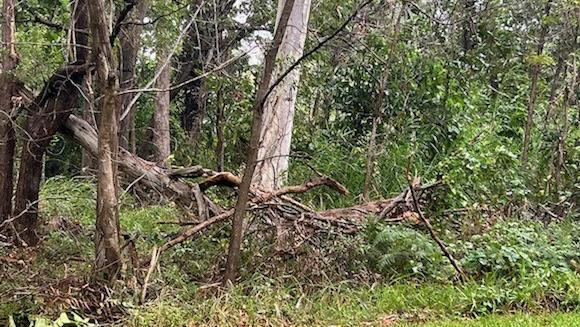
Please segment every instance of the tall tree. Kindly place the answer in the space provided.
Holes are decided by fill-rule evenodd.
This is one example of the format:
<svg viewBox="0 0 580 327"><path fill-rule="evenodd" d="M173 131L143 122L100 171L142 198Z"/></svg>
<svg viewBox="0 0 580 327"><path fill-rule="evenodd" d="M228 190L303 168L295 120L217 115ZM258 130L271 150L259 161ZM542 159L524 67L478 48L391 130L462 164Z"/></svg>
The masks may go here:
<svg viewBox="0 0 580 327"><path fill-rule="evenodd" d="M166 59L166 48L161 41L158 40L158 47L156 55L158 69L160 69L160 73L156 83L157 88L164 91L157 92L155 96L155 109L152 124L154 152L154 160L163 166L167 166L167 160L170 154L170 94L169 90L171 79L170 70L172 65L168 64L164 65Z"/></svg>
<svg viewBox="0 0 580 327"><path fill-rule="evenodd" d="M234 211L232 225L232 229L224 278L224 283L233 282L238 273L240 264L243 220L247 204L249 197L249 193L257 163L258 154L263 126L264 107L268 97L272 83L277 55L285 34L293 8L295 0L285 0L279 15L278 21L271 47L267 51L264 62L264 72L257 93L255 103L253 110L253 120L251 132L249 150L247 154L246 166L240 187L238 193L238 199Z"/></svg>
<svg viewBox="0 0 580 327"><path fill-rule="evenodd" d="M114 63L113 53L109 37L110 33L105 14L106 12L104 0L93 0L88 2L91 21L92 46L94 59L96 61L97 81L103 96L101 103L101 109L98 139L98 171L97 194L97 212L95 236L95 256L94 273L95 277L105 280L114 280L117 276L121 265L118 202L117 158L118 150L118 110L119 100L117 94L119 90L119 84Z"/></svg>
<svg viewBox="0 0 580 327"><path fill-rule="evenodd" d="M3 0L3 12L2 41L5 46L2 61L2 71L0 74L0 177L0 223L5 220L10 216L12 209L13 181L13 174L14 164L13 160L15 148L15 135L12 123L13 116L12 111L13 107L12 98L15 93L15 81L11 71L16 67L18 60L18 56L16 51L15 34L15 13L14 0Z"/></svg>
<svg viewBox="0 0 580 327"><path fill-rule="evenodd" d="M43 170L43 158L52 138L62 126L77 104L81 85L88 68L86 64L88 41L88 36L86 32L88 19L86 7L86 0L77 0L74 6L73 18L74 30L71 42L74 46L73 56L69 59L70 63L63 66L52 75L40 93L25 110L27 117L24 128L26 139L23 141L13 215L19 217L15 222L18 243L25 245L35 245L38 240L36 232L38 217L38 199Z"/></svg>
<svg viewBox="0 0 580 327"><path fill-rule="evenodd" d="M293 126L293 123L300 72L298 67L291 71L269 96L264 107L264 114L257 160L257 165L252 182L263 190L270 191L280 187L284 181L286 172L288 168ZM288 22L288 27L278 50L276 59L278 63L275 75L282 73L303 54L307 31L311 0L295 0ZM278 11L277 24L279 25L283 9L287 1L280 0L278 4Z"/></svg>
<svg viewBox="0 0 580 327"><path fill-rule="evenodd" d="M133 2L128 2L131 7L124 10L130 10L128 16L122 21L116 23L121 26L119 32L119 82L121 90L127 90L135 87L136 83L136 72L138 53L141 46L141 42L142 22L146 12L147 4L147 0L136 0ZM136 151L135 124L135 106L133 106L124 119L120 121L119 130L119 145L133 153ZM124 109L131 100L134 94L128 93L120 96L120 104Z"/></svg>

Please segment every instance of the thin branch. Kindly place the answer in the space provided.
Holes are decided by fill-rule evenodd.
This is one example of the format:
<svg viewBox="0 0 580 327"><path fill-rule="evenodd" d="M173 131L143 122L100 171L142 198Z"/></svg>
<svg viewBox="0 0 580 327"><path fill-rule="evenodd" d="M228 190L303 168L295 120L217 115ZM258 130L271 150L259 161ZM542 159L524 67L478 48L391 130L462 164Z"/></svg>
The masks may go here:
<svg viewBox="0 0 580 327"><path fill-rule="evenodd" d="M194 82L226 68L238 60L246 56L253 48L238 56L234 57L218 66L212 70L195 77L187 80L180 83L164 89L158 88L151 88L131 89L122 91L117 94L120 95L133 93L156 92L164 92L177 90Z"/></svg>
<svg viewBox="0 0 580 327"><path fill-rule="evenodd" d="M407 178L409 186L409 191L411 195L413 201L413 205L415 210L419 216L420 220L421 220L428 230L431 236L435 241L438 245L443 253L448 259L456 271L460 280L464 282L466 279L463 271L459 264L447 248L443 241L438 237L429 221L424 215L420 208L413 184L410 178Z"/></svg>
<svg viewBox="0 0 580 327"><path fill-rule="evenodd" d="M137 0L126 0L126 5L121 11L109 38L109 41L111 45L113 45L115 41L116 38L120 32L122 25L123 21L125 20L137 3Z"/></svg>

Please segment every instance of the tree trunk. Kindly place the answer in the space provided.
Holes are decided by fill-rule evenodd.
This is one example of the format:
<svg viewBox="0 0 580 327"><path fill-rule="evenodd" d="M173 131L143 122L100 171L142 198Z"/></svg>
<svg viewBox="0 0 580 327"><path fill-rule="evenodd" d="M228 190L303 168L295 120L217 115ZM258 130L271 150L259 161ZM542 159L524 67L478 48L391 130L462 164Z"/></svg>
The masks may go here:
<svg viewBox="0 0 580 327"><path fill-rule="evenodd" d="M121 90L128 90L134 88L136 84L136 66L139 49L141 45L141 37L142 25L136 24L126 24L120 29L119 40L120 45L119 49L120 65L119 84ZM136 152L135 125L135 107L134 105L125 118L120 121L119 130L119 142L120 146L134 153ZM137 4L127 18L128 21L135 22L141 22L144 18L147 6L146 0L138 0ZM119 102L122 108L126 107L133 97L134 94L128 93L120 96Z"/></svg>
<svg viewBox="0 0 580 327"><path fill-rule="evenodd" d="M154 161L165 167L168 165L167 160L170 154L170 126L169 122L170 116L170 91L162 91L155 94L155 102L156 106L154 114L153 125ZM170 77L170 65L168 64L162 69L157 81L157 88L162 89L169 89L171 80ZM165 60L165 53L161 46L157 51L158 58L157 56L158 67L161 68Z"/></svg>
<svg viewBox="0 0 580 327"><path fill-rule="evenodd" d="M371 133L368 147L367 152L367 160L365 174L365 178L363 192L363 198L365 202L369 202L370 196L369 196L373 178L375 155L376 157L376 143L378 126L380 123L380 113L375 113L373 116ZM382 96L378 95L381 100L376 100L382 104Z"/></svg>
<svg viewBox="0 0 580 327"><path fill-rule="evenodd" d="M548 107L546 113L545 121L548 122L551 120L554 106L556 101L558 91L560 87L561 77L566 75L566 70L564 57L563 55L559 55L551 85L549 97L548 102Z"/></svg>
<svg viewBox="0 0 580 327"><path fill-rule="evenodd" d="M93 128L97 128L96 124L96 120L94 106L94 93L92 87L92 77L89 73L85 78L83 85L83 91L84 95L83 100L83 109L82 113L83 119L89 123ZM97 166L96 163L96 158L87 150L83 149L82 151L81 166L84 173L94 172Z"/></svg>
<svg viewBox="0 0 580 327"><path fill-rule="evenodd" d="M97 73L99 88L103 94L98 137L97 213L95 235L95 253L94 276L110 282L116 278L121 267L118 201L117 159L118 147L118 107L119 103L117 95L119 88L109 36L110 34L105 15L105 7L104 0L91 0L89 4L94 57L97 65Z"/></svg>
<svg viewBox="0 0 580 327"><path fill-rule="evenodd" d="M369 196L372 185L376 153L376 143L378 127L380 123L384 104L384 100L386 85L388 81L392 62L395 56L395 51L399 38L401 20L406 9L405 3L402 3L394 22L393 29L393 36L389 46L387 61L384 65L384 70L379 79L379 94L376 96L373 111L372 128L367 153L367 159L363 192L363 198L366 203L370 200Z"/></svg>
<svg viewBox="0 0 580 327"><path fill-rule="evenodd" d="M238 273L240 264L243 220L249 196L250 187L256 170L259 149L263 127L264 109L270 87L272 82L276 59L288 26L290 22L289 20L296 0L285 0L281 8L278 21L273 40L272 45L266 54L264 64L264 72L257 93L254 109L254 114L250 140L249 150L247 154L246 166L241 184L238 191L238 198L234 211L232 225L232 229L224 278L224 285L234 281Z"/></svg>
<svg viewBox="0 0 580 327"><path fill-rule="evenodd" d="M85 64L87 53L88 36L84 32L87 25L87 16L85 0L78 0L73 14L75 25L75 49L76 57L74 63L58 70L49 80L40 94L27 109L28 117L25 125L25 129L27 138L23 143L20 168L15 200L13 215L19 217L15 222L17 242L23 245L33 246L39 241L36 232L38 216L38 195L42 178L44 154L53 136L66 120L77 103L79 94L77 86L82 84L87 68Z"/></svg>
<svg viewBox="0 0 580 327"><path fill-rule="evenodd" d="M564 183L562 179L562 173L565 168L565 144L569 131L569 109L573 104L573 99L577 97L578 93L578 75L576 58L574 56L572 66L572 73L570 85L565 88L564 98L562 104L561 122L559 125L559 132L556 149L557 151L557 160L555 170L556 189L558 196L564 189ZM576 48L577 32L574 36L574 48Z"/></svg>
<svg viewBox="0 0 580 327"><path fill-rule="evenodd" d="M279 188L285 181L288 168L297 91L300 75L300 70L296 68L278 85L269 97L264 107L264 114L258 154L258 163L253 178L253 182L258 188L269 191ZM276 58L279 64L276 69L276 74L280 74L303 54L309 16L311 0L295 0L293 8L288 23L288 27L281 44ZM279 18L286 1L280 0L278 6Z"/></svg>
<svg viewBox="0 0 580 327"><path fill-rule="evenodd" d="M540 64L534 63L532 66L530 76L531 80L530 85L530 92L527 112L527 116L524 134L522 157L522 163L524 167L527 166L532 131L537 97L537 85L541 68ZM538 46L536 54L538 55L542 55L548 30L548 24L542 23L539 37ZM552 0L549 0L546 5L543 17L547 17L549 15L551 8Z"/></svg>
<svg viewBox="0 0 580 327"><path fill-rule="evenodd" d="M216 170L219 172L224 171L225 161L225 143L224 132L225 106L222 99L223 95L220 91L217 96L218 101L215 124L217 142L215 150L216 158Z"/></svg>
<svg viewBox="0 0 580 327"><path fill-rule="evenodd" d="M176 171L167 169L160 167L155 163L141 158L125 149L119 147L118 160L119 166L128 177L137 179L147 187L153 189L162 194L169 199L174 201L183 208L190 209L196 206L196 200L194 184L178 179L181 175L176 173ZM96 130L87 122L73 115L71 115L67 120L64 127L60 130L64 134L71 137L86 150L96 157L98 154L98 138ZM200 167L192 167L196 168L195 172L190 169L186 177L197 177L205 175L210 175L213 173ZM210 209L212 214L219 214L222 210L205 197L205 201L204 205Z"/></svg>
<svg viewBox="0 0 580 327"><path fill-rule="evenodd" d="M12 107L13 109L12 97L15 92L15 81L11 71L16 67L18 60L15 43L15 13L14 0L3 0L3 16L4 22L2 30L2 41L5 46L6 51L2 60L2 71L0 74L0 173L0 223L9 218L12 211L13 179L15 143L15 135L12 123Z"/></svg>
<svg viewBox="0 0 580 327"><path fill-rule="evenodd" d="M475 6L476 0L464 0L464 5L465 13L464 11L465 16L463 19L463 35L462 44L464 55L468 53L471 49L473 49L475 45L474 39L475 33L474 18L476 13Z"/></svg>

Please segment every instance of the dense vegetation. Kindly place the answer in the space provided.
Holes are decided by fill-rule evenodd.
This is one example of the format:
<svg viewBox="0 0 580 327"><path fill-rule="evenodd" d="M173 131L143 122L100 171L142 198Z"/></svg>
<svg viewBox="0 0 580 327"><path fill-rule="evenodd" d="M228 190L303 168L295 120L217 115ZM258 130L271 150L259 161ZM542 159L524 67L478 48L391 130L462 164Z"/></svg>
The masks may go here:
<svg viewBox="0 0 580 327"><path fill-rule="evenodd" d="M580 4L577 0L444 0L440 1L234 0L113 0L3 0L0 94L0 326L90 326L109 323L122 326L365 325L390 326L580 326L580 213L580 78L578 73Z"/></svg>

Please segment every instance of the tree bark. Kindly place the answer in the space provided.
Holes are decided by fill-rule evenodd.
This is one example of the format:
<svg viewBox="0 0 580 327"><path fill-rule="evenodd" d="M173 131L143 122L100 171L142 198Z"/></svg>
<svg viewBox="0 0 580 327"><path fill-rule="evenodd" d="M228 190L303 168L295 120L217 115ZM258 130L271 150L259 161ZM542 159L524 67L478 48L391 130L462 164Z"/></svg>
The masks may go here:
<svg viewBox="0 0 580 327"><path fill-rule="evenodd" d="M170 145L171 141L170 134L170 126L169 122L170 116L170 91L162 91L155 94L155 102L156 106L153 119L153 129L154 161L158 162L160 165L166 167L168 164L167 160L170 154ZM170 65L168 64L162 69L157 81L157 88L162 89L169 89L171 80L170 77ZM158 66L160 69L165 60L165 52L162 45L157 51L157 58Z"/></svg>
<svg viewBox="0 0 580 327"><path fill-rule="evenodd" d="M367 151L367 160L365 172L365 178L363 190L363 198L366 203L370 200L370 192L372 184L375 163L374 163L376 155L376 143L378 126L380 123L380 112L373 114L371 134ZM377 106L382 106L382 93L384 93L384 90L380 90L381 94L377 98Z"/></svg>
<svg viewBox="0 0 580 327"><path fill-rule="evenodd" d="M570 126L569 117L569 108L573 105L573 100L578 94L578 75L576 59L574 56L572 66L572 73L570 85L564 89L564 98L562 104L561 122L559 125L559 132L556 149L557 151L555 170L556 189L558 196L564 189L564 182L562 178L562 173L565 168L565 144L569 131ZM577 29L574 38L574 47L576 49Z"/></svg>
<svg viewBox="0 0 580 327"><path fill-rule="evenodd" d="M224 278L224 285L234 281L238 273L240 264L243 220L247 204L249 197L249 193L257 163L259 149L261 138L265 103L272 83L276 60L278 52L285 34L294 5L295 0L286 0L280 13L272 44L265 57L264 66L264 72L257 93L255 102L249 150L247 154L246 167L241 184L238 191L238 198L233 214L232 229Z"/></svg>
<svg viewBox="0 0 580 327"><path fill-rule="evenodd" d="M472 49L474 48L475 44L474 38L475 34L474 18L476 14L475 6L476 0L463 0L464 9L465 9L463 21L463 31L462 44L464 55L468 53Z"/></svg>
<svg viewBox="0 0 580 327"><path fill-rule="evenodd" d="M37 210L38 206L38 195L43 172L43 157L51 139L70 114L73 108L77 105L79 92L78 87L82 82L88 68L85 62L87 54L88 37L85 32L87 24L87 17L86 0L78 0L73 14L75 27L75 55L73 63L58 70L49 80L40 94L27 109L28 116L25 126L25 134L27 138L23 143L17 188L13 215L19 217L15 222L16 237L19 244L31 246L38 242L36 231L38 216Z"/></svg>
<svg viewBox="0 0 580 327"><path fill-rule="evenodd" d="M546 115L545 119L547 123L552 119L553 110L556 100L558 91L560 87L561 77L566 75L566 69L564 55L560 54L558 58L555 71L552 80L548 102L548 107L546 111Z"/></svg>
<svg viewBox="0 0 580 327"><path fill-rule="evenodd" d="M278 85L269 97L264 107L264 115L260 138L260 145L257 158L258 162L253 178L253 182L258 188L269 191L279 188L285 181L288 168L297 91L300 77L300 69L296 68L286 76L282 82ZM283 72L303 54L307 30L311 0L295 0L288 22L288 27L281 42L276 59L280 63L276 68L276 75ZM280 0L278 4L278 16L280 17L286 1ZM279 17L276 23L280 24Z"/></svg>
<svg viewBox="0 0 580 327"><path fill-rule="evenodd" d="M533 126L533 122L535 111L537 96L537 87L539 76L541 69L541 65L533 62L530 75L531 80L530 85L530 92L527 112L527 116L524 134L522 157L522 163L525 169L526 165L527 167L531 138L531 134ZM545 42L548 31L548 25L543 23L540 32L536 54L541 56L543 53ZM544 10L544 14L543 17L547 17L551 11L552 0L548 0Z"/></svg>
<svg viewBox="0 0 580 327"><path fill-rule="evenodd" d="M224 171L225 167L225 144L224 131L225 109L225 105L222 100L223 95L220 89L217 95L218 100L216 116L215 122L216 134L217 142L215 150L216 160L216 170L219 172Z"/></svg>
<svg viewBox="0 0 580 327"><path fill-rule="evenodd" d="M13 179L14 167L15 135L12 123L12 111L13 107L12 98L15 93L15 81L11 71L16 67L18 60L15 43L15 13L14 0L3 0L3 15L4 23L2 29L2 41L5 46L6 51L2 60L2 71L0 74L0 177L0 223L8 219L12 211Z"/></svg>
<svg viewBox="0 0 580 327"><path fill-rule="evenodd" d="M87 121L93 128L97 129L96 120L94 106L94 93L92 87L92 77L89 73L85 78L82 89L84 94L83 101L84 99L83 106L82 116L85 121ZM82 151L81 166L84 173L94 172L97 166L96 163L96 157L86 150L84 148Z"/></svg>
<svg viewBox="0 0 580 327"><path fill-rule="evenodd" d="M120 43L119 50L119 72L119 84L121 90L126 90L134 88L136 84L136 67L138 54L141 44L141 39L142 25L136 24L126 24L121 27L119 34L119 39ZM135 107L134 105L126 117L120 121L119 130L119 142L120 146L134 153L136 150L135 125ZM147 6L147 0L137 0L137 4L127 18L128 21L135 22L141 22L144 18ZM120 103L122 108L125 108L134 95L129 93L120 96Z"/></svg>
<svg viewBox="0 0 580 327"><path fill-rule="evenodd" d="M119 84L114 65L112 50L109 38L110 33L105 15L105 5L104 0L93 0L88 2L91 21L91 30L93 38L93 52L97 67L98 84L103 95L101 110L98 140L98 153L97 212L95 235L95 261L93 269L94 277L107 281L113 281L117 276L121 267L118 201L117 159L118 145L118 111L119 100L117 94L119 90Z"/></svg>

